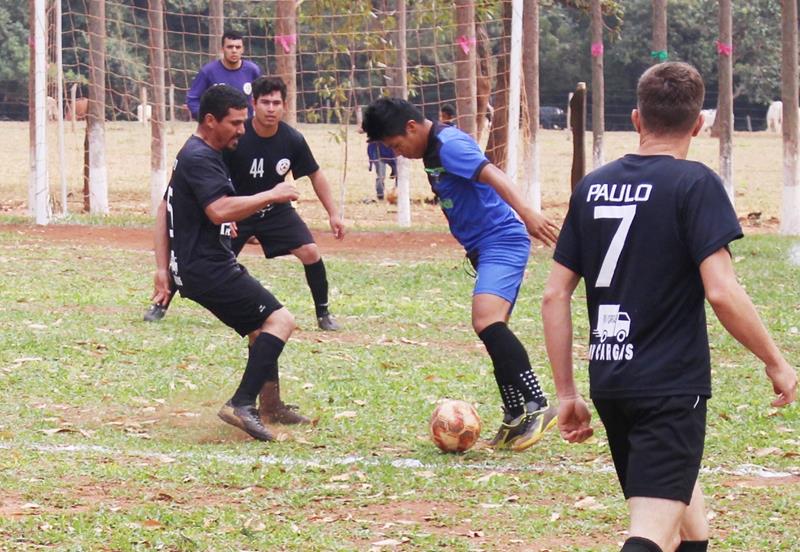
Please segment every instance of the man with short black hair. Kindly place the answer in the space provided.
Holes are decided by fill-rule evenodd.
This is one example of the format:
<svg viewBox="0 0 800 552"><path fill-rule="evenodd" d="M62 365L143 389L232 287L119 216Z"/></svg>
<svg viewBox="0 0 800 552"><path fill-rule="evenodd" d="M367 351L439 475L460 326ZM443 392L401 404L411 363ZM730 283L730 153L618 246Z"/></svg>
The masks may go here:
<svg viewBox="0 0 800 552"><path fill-rule="evenodd" d="M440 107L439 116L439 121L443 124L450 126L457 126L457 116L456 111L453 105L449 103L445 103Z"/></svg>
<svg viewBox="0 0 800 552"><path fill-rule="evenodd" d="M210 87L215 84L226 84L241 91L250 98L252 87L252 82L261 75L261 69L256 63L243 59L244 49L243 36L239 33L228 29L223 35L221 41L222 57L204 65L195 77L187 94L187 105L193 118L197 118L201 95ZM248 101L248 115L253 116L252 104Z"/></svg>
<svg viewBox="0 0 800 552"><path fill-rule="evenodd" d="M639 135L639 149L586 175L576 186L554 255L554 263L545 290L542 308L546 344L559 400L558 425L565 440L580 443L592 435L589 409L577 389L573 376L571 299L581 277L585 280L587 308L592 329L588 351L591 398L604 425L620 485L628 502L630 525L623 552L704 552L709 539L703 494L697 481L704 447L707 401L711 395L711 376L704 296L727 331L763 361L777 397L772 406L784 406L796 400L797 376L775 345L734 273L729 244L743 236L737 217L719 177L705 165L686 160L691 140L702 128L703 81L696 69L685 63L670 62L652 66L638 79L636 108L631 119Z"/></svg>
<svg viewBox="0 0 800 552"><path fill-rule="evenodd" d="M490 442L492 447L523 451L534 445L556 424L556 409L548 401L533 370L525 347L509 327L508 322L522 282L529 257L532 235L548 246L556 242L558 227L526 204L520 193L503 171L489 161L471 137L455 127L434 123L407 101L399 98L381 98L370 104L364 114L362 127L369 140L382 142L407 159L422 159L432 189L446 217L452 234L464 248L477 273L471 303L472 328L485 345L493 365L495 378L503 404L504 416L496 435Z"/></svg>
<svg viewBox="0 0 800 552"><path fill-rule="evenodd" d="M241 220L273 203L287 202L299 198L294 185L282 183L269 190L247 196L237 196L222 157L223 151L235 148L244 131L248 98L241 92L226 85L214 85L201 98L198 124L195 134L189 138L177 155L171 179L156 215L155 238L156 269L153 298L154 304L166 304L171 297L173 282L183 296L197 302L238 333L249 338L248 361L239 387L218 413L222 420L243 430L256 439L263 441L274 440L274 435L262 424L255 400L266 385L277 387L279 381L278 358L296 326L292 314L237 261L230 244L233 222ZM293 413L291 409L278 400L272 407L271 416L277 419Z"/></svg>
<svg viewBox="0 0 800 552"><path fill-rule="evenodd" d="M224 157L238 195L247 195L269 190L283 182L290 170L294 179L308 176L316 194L328 214L328 224L335 238L342 239L345 234L345 227L335 203L329 182L316 161L303 135L282 120L287 92L286 85L280 77L264 76L253 82L255 116L245 123L245 132L236 150L226 152ZM326 268L317 245L308 227L290 203L275 202L238 223L238 235L232 242L233 251L238 255L250 237L256 236L267 259L292 254L303 263L306 278L314 304L317 323L321 330L338 331L341 327L329 311L329 287Z"/></svg>

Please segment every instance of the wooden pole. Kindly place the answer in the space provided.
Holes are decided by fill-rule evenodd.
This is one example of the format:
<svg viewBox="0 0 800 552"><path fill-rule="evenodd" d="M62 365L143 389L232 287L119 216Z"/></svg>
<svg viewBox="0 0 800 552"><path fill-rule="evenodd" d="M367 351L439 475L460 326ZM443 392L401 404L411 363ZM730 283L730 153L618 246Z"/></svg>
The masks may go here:
<svg viewBox="0 0 800 552"><path fill-rule="evenodd" d="M29 63L28 86L28 110L29 132L29 159L28 200L26 212L29 216L34 216L35 212L36 194L35 196L36 184L36 143L37 139L36 126L35 96L36 92L35 84L36 76L36 59L35 55L36 49L35 39L36 29L36 0L28 0L29 26Z"/></svg>
<svg viewBox="0 0 800 552"><path fill-rule="evenodd" d="M720 174L726 191L732 204L735 204L733 174L733 152L732 148L733 128L733 85L732 76L733 72L732 61L732 23L731 0L719 0L719 15L718 65L719 83L718 105L716 117L719 127L719 150Z"/></svg>
<svg viewBox="0 0 800 552"><path fill-rule="evenodd" d="M87 123L89 158L89 205L91 214L105 214L109 212L106 162L105 157L105 80L105 0L87 0L88 14L87 13L89 36L89 97L87 117Z"/></svg>
<svg viewBox="0 0 800 552"><path fill-rule="evenodd" d="M540 105L539 90L539 0L525 0L523 23L523 70L525 94L527 108L525 129L527 134L527 138L524 148L523 168L524 172L523 186L525 195L527 200L534 210L541 211L541 186L538 133Z"/></svg>
<svg viewBox="0 0 800 552"><path fill-rule="evenodd" d="M209 23L208 50L208 56L211 61L218 59L221 48L221 39L224 32L224 15L223 0L209 0Z"/></svg>
<svg viewBox="0 0 800 552"><path fill-rule="evenodd" d="M55 47L57 71L57 99L58 145L59 169L62 208L61 213L65 217L68 213L67 201L68 197L67 177L68 167L65 149L64 104L64 92L65 88L63 66L62 37L62 10L61 1L55 2L55 37L56 43Z"/></svg>
<svg viewBox="0 0 800 552"><path fill-rule="evenodd" d="M46 38L47 24L45 0L35 0L34 42L35 58L35 81L34 85L35 121L35 196L34 207L35 221L37 225L45 225L49 223L49 191L47 169L47 138L46 91L47 53Z"/></svg>
<svg viewBox="0 0 800 552"><path fill-rule="evenodd" d="M797 0L782 0L782 91L783 113L783 141L784 179L781 223L780 230L781 234L796 236L800 234L800 164L798 160L798 32L797 24L798 16Z"/></svg>
<svg viewBox="0 0 800 552"><path fill-rule="evenodd" d="M150 39L150 72L153 89L153 101L151 120L151 214L155 215L157 209L161 202L163 194L167 184L166 159L165 109L164 36L164 0L149 0L148 18Z"/></svg>
<svg viewBox="0 0 800 552"><path fill-rule="evenodd" d="M455 48L456 56L456 78L455 82L457 118L459 128L477 139L476 118L477 100L477 82L475 12L474 0L456 0L456 32L457 36Z"/></svg>
<svg viewBox="0 0 800 552"><path fill-rule="evenodd" d="M571 174L571 189L573 193L578 182L585 174L585 137L586 115L586 86L584 82L579 82L575 91L570 101L570 125L572 129L573 145L573 154Z"/></svg>
<svg viewBox="0 0 800 552"><path fill-rule="evenodd" d="M284 120L291 125L297 125L297 79L296 58L298 37L297 32L297 9L295 0L276 0L276 17L275 22L276 34L275 39L277 75L281 77L286 84L287 89L286 108Z"/></svg>
<svg viewBox="0 0 800 552"><path fill-rule="evenodd" d="M601 0L591 0L591 44L592 66L592 109L593 143L592 152L593 168L597 169L604 164L604 54L602 9Z"/></svg>

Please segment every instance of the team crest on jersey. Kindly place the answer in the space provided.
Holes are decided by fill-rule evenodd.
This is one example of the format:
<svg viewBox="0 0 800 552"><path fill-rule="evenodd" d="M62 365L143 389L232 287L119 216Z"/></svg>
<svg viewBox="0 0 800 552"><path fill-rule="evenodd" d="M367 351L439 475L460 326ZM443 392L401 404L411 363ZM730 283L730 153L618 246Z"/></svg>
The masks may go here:
<svg viewBox="0 0 800 552"><path fill-rule="evenodd" d="M291 164L290 160L286 158L283 158L276 163L275 169L278 175L282 176L286 175L289 170L290 170Z"/></svg>
<svg viewBox="0 0 800 552"><path fill-rule="evenodd" d="M246 95L250 95L252 91L252 85L250 82L246 82L243 86L243 91Z"/></svg>
<svg viewBox="0 0 800 552"><path fill-rule="evenodd" d="M628 313L620 310L621 304L600 304L598 308L598 313L596 327L592 330L592 334L599 338L600 344L594 343L590 344L589 355L590 360L632 360L634 351L633 343L625 343L630 334L631 319Z"/></svg>

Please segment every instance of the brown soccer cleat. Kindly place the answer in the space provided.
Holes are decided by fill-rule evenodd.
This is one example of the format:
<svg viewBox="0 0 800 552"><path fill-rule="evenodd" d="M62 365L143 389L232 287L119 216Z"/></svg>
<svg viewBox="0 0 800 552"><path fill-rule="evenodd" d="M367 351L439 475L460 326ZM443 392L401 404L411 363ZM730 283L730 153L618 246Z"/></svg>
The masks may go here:
<svg viewBox="0 0 800 552"><path fill-rule="evenodd" d="M285 404L280 397L280 387L278 381L268 381L263 386L260 392L259 399L259 413L262 419L268 423L272 423L292 425L297 424L307 424L312 423L310 419L297 412L297 406Z"/></svg>
<svg viewBox="0 0 800 552"><path fill-rule="evenodd" d="M258 410L255 405L233 406L230 400L223 405L218 413L218 417L224 421L244 431L254 438L261 441L272 441L276 437L262 424Z"/></svg>

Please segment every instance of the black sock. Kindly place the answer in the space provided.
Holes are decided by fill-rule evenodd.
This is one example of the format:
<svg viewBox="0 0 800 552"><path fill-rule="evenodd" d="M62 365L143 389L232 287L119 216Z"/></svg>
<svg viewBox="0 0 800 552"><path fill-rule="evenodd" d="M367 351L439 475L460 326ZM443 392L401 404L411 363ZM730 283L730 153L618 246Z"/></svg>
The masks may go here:
<svg viewBox="0 0 800 552"><path fill-rule="evenodd" d="M321 258L318 262L308 265L304 265L305 272L308 285L311 291L313 300L315 305L316 315L318 317L328 314L328 284L325 266Z"/></svg>
<svg viewBox="0 0 800 552"><path fill-rule="evenodd" d="M641 537L630 537L625 542L620 552L663 552L661 548L654 542L648 539Z"/></svg>
<svg viewBox="0 0 800 552"><path fill-rule="evenodd" d="M497 322L488 326L477 335L483 341L492 360L495 371L495 377L498 382L507 411L515 417L524 412L524 404L520 404L515 400L513 406L507 400L507 394L510 398L511 393L504 392L504 388L509 385L513 386L522 397L524 403L535 402L540 406L544 406L548 403L542 392L537 379L532 370L527 352L520 341L504 322Z"/></svg>
<svg viewBox="0 0 800 552"><path fill-rule="evenodd" d="M261 332L250 347L248 361L240 384L231 400L233 406L241 406L255 404L258 395L265 381L274 381L278 379L278 359L286 343L272 334Z"/></svg>
<svg viewBox="0 0 800 552"><path fill-rule="evenodd" d="M704 540L702 541L682 541L676 550L676 552L705 552L708 550L709 540Z"/></svg>

